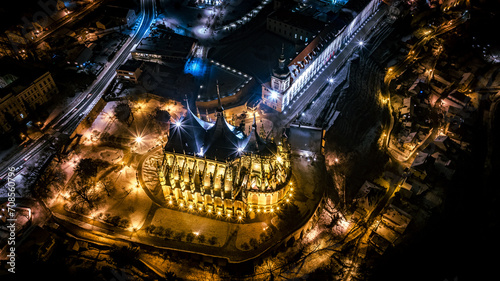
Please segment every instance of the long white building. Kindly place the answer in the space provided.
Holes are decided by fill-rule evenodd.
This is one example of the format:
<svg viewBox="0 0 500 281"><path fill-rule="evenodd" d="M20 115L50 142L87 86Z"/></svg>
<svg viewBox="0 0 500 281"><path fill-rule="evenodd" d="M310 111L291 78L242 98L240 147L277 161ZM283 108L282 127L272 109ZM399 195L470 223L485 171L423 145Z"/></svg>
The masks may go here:
<svg viewBox="0 0 500 281"><path fill-rule="evenodd" d="M338 33L334 35L334 30L332 25L328 26L313 39L308 46L287 65L291 75L277 77L273 71L272 83L267 83L262 85L262 95L263 103L281 112L289 106L296 96L300 96L305 85L316 75L318 71L330 61L334 56L350 39L369 17L377 11L381 2L380 0L371 0L365 7L353 20ZM282 85L290 85L284 89ZM282 81L280 83L273 82L277 80Z"/></svg>

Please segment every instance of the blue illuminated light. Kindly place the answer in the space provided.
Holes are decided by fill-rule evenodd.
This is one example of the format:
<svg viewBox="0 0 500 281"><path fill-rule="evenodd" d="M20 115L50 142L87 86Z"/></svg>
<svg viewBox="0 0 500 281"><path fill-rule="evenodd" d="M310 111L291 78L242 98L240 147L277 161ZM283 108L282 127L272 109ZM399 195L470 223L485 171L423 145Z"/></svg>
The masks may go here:
<svg viewBox="0 0 500 281"><path fill-rule="evenodd" d="M194 76L198 77L203 75L205 67L205 65L202 60L203 59L197 58L192 58L187 61L184 67L184 73L187 74L191 74Z"/></svg>

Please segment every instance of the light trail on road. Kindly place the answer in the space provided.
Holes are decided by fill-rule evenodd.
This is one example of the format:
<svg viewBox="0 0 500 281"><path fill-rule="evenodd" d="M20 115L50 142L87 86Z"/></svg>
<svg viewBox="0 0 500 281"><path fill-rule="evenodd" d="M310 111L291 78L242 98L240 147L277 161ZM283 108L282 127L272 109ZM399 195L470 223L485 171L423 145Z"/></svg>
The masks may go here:
<svg viewBox="0 0 500 281"><path fill-rule="evenodd" d="M68 111L61 116L56 117L52 122L54 123L49 131L65 133L71 135L74 131L95 105L102 97L106 89L113 80L115 76L116 69L125 61L133 47L148 33L151 24L155 16L155 0L141 0L142 13L140 26L132 37L128 39L121 49L117 52L113 60L106 64L106 69L102 71L88 90L75 99L80 101ZM50 134L45 134L44 136L37 139L26 148L10 157L10 159L4 160L0 167L0 180L5 179L8 173L8 168L13 167L17 168L24 164L26 159L28 160L40 152L44 151L48 151L54 139Z"/></svg>

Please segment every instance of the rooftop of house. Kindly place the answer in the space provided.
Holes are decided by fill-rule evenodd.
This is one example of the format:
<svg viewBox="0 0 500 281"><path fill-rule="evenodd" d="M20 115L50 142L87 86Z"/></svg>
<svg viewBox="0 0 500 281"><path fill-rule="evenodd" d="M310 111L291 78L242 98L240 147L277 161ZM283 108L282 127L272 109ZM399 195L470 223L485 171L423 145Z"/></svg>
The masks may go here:
<svg viewBox="0 0 500 281"><path fill-rule="evenodd" d="M132 60L127 60L125 63L119 66L118 70L126 71L130 71L133 72L140 68L143 63L142 61Z"/></svg>
<svg viewBox="0 0 500 281"><path fill-rule="evenodd" d="M181 35L170 32L165 32L153 37L149 37L142 39L135 49L136 52L140 52L144 53L171 56L175 56L183 58L187 57L190 53L193 46L197 41L196 39Z"/></svg>
<svg viewBox="0 0 500 281"><path fill-rule="evenodd" d="M0 60L0 98L4 97L10 93L17 94L21 92L28 87L35 80L41 76L48 71L32 66L26 64L22 64L16 61L9 59L5 58Z"/></svg>
<svg viewBox="0 0 500 281"><path fill-rule="evenodd" d="M324 28L324 23L311 17L305 16L299 13L292 12L284 9L280 9L270 14L267 18L273 19L298 28L303 29L312 33L315 33L319 31Z"/></svg>

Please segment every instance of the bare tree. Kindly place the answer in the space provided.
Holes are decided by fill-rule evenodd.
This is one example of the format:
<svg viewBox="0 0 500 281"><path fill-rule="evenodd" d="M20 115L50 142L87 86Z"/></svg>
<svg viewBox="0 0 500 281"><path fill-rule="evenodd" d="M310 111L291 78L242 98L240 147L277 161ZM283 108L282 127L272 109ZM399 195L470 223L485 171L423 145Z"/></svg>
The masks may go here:
<svg viewBox="0 0 500 281"><path fill-rule="evenodd" d="M69 190L71 198L74 203L73 206L73 210L86 214L91 211L97 208L99 203L101 200L101 193L96 187L95 182L91 179L83 179L79 177L69 186Z"/></svg>
<svg viewBox="0 0 500 281"><path fill-rule="evenodd" d="M51 195L52 188L63 185L67 177L65 172L61 169L60 165L48 170L45 173L39 174L36 167L32 166L27 168L28 172L25 181L25 185L30 187L30 189L33 195L38 198L45 198Z"/></svg>

